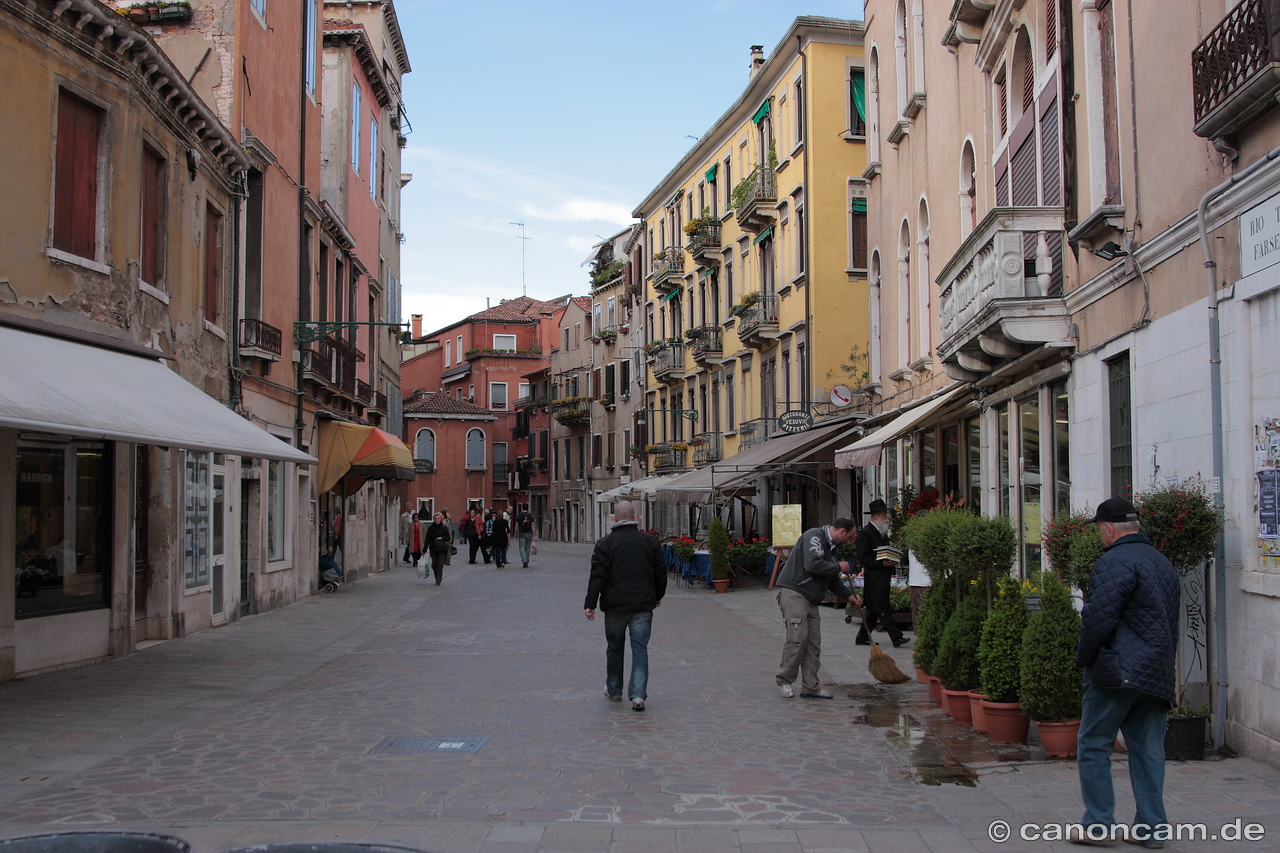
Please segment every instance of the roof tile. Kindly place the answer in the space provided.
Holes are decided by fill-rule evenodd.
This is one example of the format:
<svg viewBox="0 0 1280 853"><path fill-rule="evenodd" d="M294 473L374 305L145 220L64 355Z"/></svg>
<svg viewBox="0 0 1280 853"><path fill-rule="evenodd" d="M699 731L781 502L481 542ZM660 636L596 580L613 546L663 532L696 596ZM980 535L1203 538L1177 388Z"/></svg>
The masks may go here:
<svg viewBox="0 0 1280 853"><path fill-rule="evenodd" d="M404 414L448 414L493 416L492 412L464 400L452 397L442 392L428 392L424 393L415 393L414 397L405 403L403 410Z"/></svg>

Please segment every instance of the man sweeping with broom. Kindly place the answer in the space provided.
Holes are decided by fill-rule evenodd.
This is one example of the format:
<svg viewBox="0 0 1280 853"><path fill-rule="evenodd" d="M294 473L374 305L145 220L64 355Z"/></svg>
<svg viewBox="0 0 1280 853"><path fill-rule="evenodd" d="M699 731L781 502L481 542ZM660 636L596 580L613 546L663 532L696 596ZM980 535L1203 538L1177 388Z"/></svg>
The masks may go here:
<svg viewBox="0 0 1280 853"><path fill-rule="evenodd" d="M834 694L822 688L818 679L821 644L821 619L819 606L828 591L845 603L850 597L850 592L841 576L856 573L847 561L837 561L834 557L835 548L853 538L857 524L852 518L838 518L833 525L807 529L795 545L776 583L779 588L777 599L785 625L786 635L781 664L776 679L782 696L789 699L795 696L793 684L799 674L801 681L801 698L832 699Z"/></svg>

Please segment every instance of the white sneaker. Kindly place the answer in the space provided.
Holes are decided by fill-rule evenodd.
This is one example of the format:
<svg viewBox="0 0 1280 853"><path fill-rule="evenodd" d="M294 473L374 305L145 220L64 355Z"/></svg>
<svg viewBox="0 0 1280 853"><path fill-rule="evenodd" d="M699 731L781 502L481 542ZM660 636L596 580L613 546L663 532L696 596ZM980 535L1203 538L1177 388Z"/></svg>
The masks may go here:
<svg viewBox="0 0 1280 853"><path fill-rule="evenodd" d="M779 686L781 697L789 699L794 697L794 691L792 685L784 683Z"/></svg>
<svg viewBox="0 0 1280 853"><path fill-rule="evenodd" d="M633 711L638 712L643 712L645 709L645 702L640 699L632 699L632 707Z"/></svg>

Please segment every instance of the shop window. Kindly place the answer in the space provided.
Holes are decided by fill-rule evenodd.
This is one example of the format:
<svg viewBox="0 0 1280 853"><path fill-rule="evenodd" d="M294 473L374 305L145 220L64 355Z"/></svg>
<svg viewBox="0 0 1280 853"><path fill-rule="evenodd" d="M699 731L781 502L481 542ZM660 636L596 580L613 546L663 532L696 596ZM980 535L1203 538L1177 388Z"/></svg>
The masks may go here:
<svg viewBox="0 0 1280 853"><path fill-rule="evenodd" d="M982 450L981 441L981 418L975 417L967 421L965 427L966 435L968 497L968 506L975 512L980 513L983 496L981 486Z"/></svg>
<svg viewBox="0 0 1280 853"><path fill-rule="evenodd" d="M1055 511L1070 510L1071 485L1070 472L1069 407L1068 390L1065 382L1054 386L1051 391L1051 399L1053 407L1054 455Z"/></svg>
<svg viewBox="0 0 1280 853"><path fill-rule="evenodd" d="M287 559L287 528L289 521L286 511L286 494L285 463L278 460L267 461L267 546L269 562L278 562Z"/></svg>
<svg viewBox="0 0 1280 853"><path fill-rule="evenodd" d="M16 586L15 617L19 619L110 607L112 563L112 499L114 495L111 446L103 443L54 443L20 442L17 452L15 550Z"/></svg>
<svg viewBox="0 0 1280 853"><path fill-rule="evenodd" d="M200 589L209 585L210 550L211 542L211 505L210 454L188 451L185 456L184 521L184 590Z"/></svg>

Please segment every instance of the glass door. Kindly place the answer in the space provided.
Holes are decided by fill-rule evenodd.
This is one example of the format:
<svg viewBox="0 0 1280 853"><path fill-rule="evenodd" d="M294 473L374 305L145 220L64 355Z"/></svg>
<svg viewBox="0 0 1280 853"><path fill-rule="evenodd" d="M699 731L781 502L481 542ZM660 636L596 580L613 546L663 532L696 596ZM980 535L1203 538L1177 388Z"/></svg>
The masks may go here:
<svg viewBox="0 0 1280 853"><path fill-rule="evenodd" d="M1040 402L1038 394L1018 402L1019 448L1020 452L1019 463L1018 500L1021 519L1022 558L1024 577L1041 568L1042 532L1042 485L1040 439Z"/></svg>

